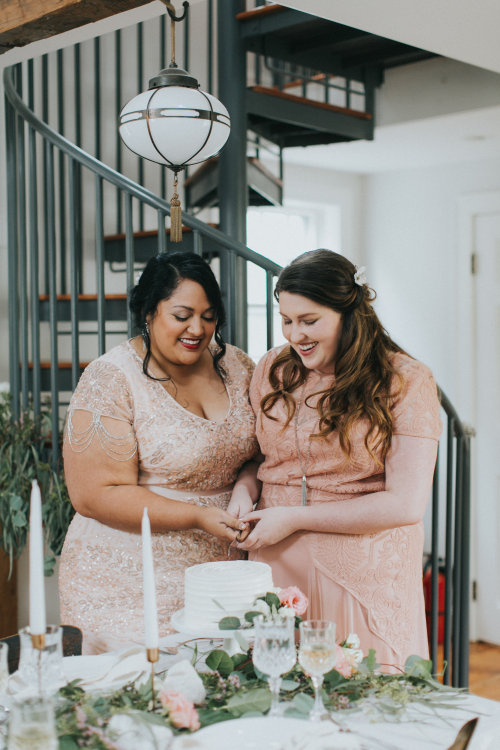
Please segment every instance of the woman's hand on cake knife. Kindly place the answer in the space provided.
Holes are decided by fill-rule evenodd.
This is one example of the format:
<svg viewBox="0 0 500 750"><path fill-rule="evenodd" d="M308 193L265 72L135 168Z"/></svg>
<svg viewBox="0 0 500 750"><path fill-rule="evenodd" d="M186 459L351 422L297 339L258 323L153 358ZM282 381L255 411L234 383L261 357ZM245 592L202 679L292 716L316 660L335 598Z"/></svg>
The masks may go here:
<svg viewBox="0 0 500 750"><path fill-rule="evenodd" d="M298 528L294 514L294 508L284 507L273 507L254 511L241 518L241 520L253 524L253 528L244 540L238 541L233 545L239 549L249 551L254 550L277 543L298 530Z"/></svg>
<svg viewBox="0 0 500 750"><path fill-rule="evenodd" d="M219 538L232 542L236 541L238 534L246 528L247 524L236 518L226 511L215 507L197 507L197 520L196 527L213 535Z"/></svg>

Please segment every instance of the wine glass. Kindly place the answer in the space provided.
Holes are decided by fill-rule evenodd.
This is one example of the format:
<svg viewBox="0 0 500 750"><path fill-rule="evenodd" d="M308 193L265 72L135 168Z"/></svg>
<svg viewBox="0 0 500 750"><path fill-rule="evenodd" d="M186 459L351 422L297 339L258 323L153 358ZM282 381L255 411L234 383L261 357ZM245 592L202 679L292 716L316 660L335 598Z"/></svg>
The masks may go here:
<svg viewBox="0 0 500 750"><path fill-rule="evenodd" d="M323 675L332 669L336 660L336 627L333 622L322 620L310 620L299 623L300 633L299 663L311 678L315 693L315 701L308 717L312 720L318 720L327 713L323 701L321 691L323 680Z"/></svg>
<svg viewBox="0 0 500 750"><path fill-rule="evenodd" d="M253 663L263 674L267 675L272 698L271 705L268 716L275 717L280 714L279 697L281 682L281 676L293 667L297 658L296 653L294 627L295 626L294 617L276 615L271 617L265 617L261 615L255 618L253 622L255 630L253 653Z"/></svg>
<svg viewBox="0 0 500 750"><path fill-rule="evenodd" d="M49 698L42 696L37 696L15 702L12 706L10 716L8 742L8 750L36 749L41 750L57 750L58 746L53 705Z"/></svg>

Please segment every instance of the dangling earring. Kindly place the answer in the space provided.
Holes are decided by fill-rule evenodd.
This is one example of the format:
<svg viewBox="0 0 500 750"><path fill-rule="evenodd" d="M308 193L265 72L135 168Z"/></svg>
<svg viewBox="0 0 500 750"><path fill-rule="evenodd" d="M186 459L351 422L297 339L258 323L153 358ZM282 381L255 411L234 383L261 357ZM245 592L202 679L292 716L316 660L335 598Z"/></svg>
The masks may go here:
<svg viewBox="0 0 500 750"><path fill-rule="evenodd" d="M147 349L149 345L150 339L150 334L148 322L146 321L144 325L142 330L142 334L144 349Z"/></svg>

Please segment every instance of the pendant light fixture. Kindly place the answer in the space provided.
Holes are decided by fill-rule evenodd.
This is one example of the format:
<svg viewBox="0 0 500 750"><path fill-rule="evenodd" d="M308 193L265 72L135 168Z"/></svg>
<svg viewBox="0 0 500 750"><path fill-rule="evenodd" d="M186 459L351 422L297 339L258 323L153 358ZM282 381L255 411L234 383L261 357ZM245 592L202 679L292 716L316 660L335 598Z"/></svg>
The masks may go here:
<svg viewBox="0 0 500 750"><path fill-rule="evenodd" d="M198 81L186 71L178 67L175 61L175 23L185 19L190 3L183 2L184 11L180 18L176 16L175 9L171 2L163 0L171 20L171 63L150 80L148 90L137 95L122 108L119 119L119 130L121 138L127 147L139 156L167 167L174 173L174 190L171 200L171 224L170 239L174 242L182 242L182 225L181 206L178 194L178 175L186 166L197 164L209 159L220 151L228 139L230 131L230 117L224 105L216 98L200 89Z"/></svg>

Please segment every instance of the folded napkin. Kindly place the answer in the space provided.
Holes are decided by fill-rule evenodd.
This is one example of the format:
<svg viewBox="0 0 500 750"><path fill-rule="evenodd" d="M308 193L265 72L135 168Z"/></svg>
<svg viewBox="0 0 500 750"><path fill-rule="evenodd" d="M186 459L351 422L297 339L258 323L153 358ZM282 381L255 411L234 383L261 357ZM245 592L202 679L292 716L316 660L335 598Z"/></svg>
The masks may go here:
<svg viewBox="0 0 500 750"><path fill-rule="evenodd" d="M151 672L151 665L147 660L145 649L141 646L134 646L115 653L111 653L73 657L63 660L63 668L67 681L81 679L81 686L85 689L106 689L118 687L141 677L147 678Z"/></svg>

